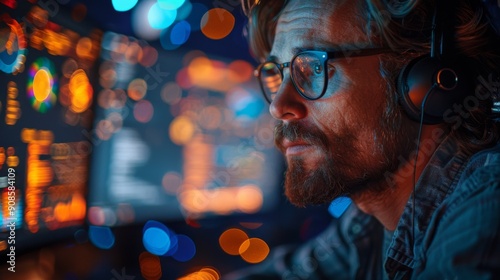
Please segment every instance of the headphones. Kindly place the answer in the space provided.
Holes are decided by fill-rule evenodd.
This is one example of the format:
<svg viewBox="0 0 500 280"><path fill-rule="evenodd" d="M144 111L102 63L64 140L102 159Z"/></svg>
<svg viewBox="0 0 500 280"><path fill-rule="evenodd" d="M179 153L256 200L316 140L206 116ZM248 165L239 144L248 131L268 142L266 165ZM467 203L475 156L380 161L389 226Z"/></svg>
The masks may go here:
<svg viewBox="0 0 500 280"><path fill-rule="evenodd" d="M446 1L437 0L433 16L431 40L431 50L429 54L418 57L410 61L400 72L397 83L397 87L400 103L409 117L413 120L418 122L422 120L424 124L435 124L442 123L446 112L453 109L453 104L462 104L467 96L474 92L474 75L469 72L467 65L467 58L456 55L454 49L455 21L454 12L449 15L445 15L445 11L457 7L454 3L445 4Z"/></svg>

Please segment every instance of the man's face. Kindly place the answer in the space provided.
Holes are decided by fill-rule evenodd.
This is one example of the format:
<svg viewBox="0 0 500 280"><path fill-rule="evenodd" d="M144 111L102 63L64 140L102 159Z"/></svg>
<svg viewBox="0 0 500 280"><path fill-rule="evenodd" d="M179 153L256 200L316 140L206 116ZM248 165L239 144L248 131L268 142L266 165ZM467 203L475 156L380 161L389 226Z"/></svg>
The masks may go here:
<svg viewBox="0 0 500 280"><path fill-rule="evenodd" d="M399 165L398 156L407 157L412 146L410 144L413 134L403 130L413 126L399 114L388 113L388 98L387 83L380 75L380 55L375 55L329 61L329 82L326 93L322 98L313 101L307 100L300 96L291 82L289 68L285 68L283 82L269 109L273 117L279 120L276 130L275 143L285 156L288 167L285 180L285 192L290 201L298 206L326 203L341 195L351 194L367 189L380 190L386 171L393 171ZM344 1L340 3L327 0L321 1L304 1L292 0L286 7L279 19L270 56L278 63L289 62L299 50L330 50L340 48L341 51L378 47L370 43L362 28L365 22L358 10L356 1Z"/></svg>

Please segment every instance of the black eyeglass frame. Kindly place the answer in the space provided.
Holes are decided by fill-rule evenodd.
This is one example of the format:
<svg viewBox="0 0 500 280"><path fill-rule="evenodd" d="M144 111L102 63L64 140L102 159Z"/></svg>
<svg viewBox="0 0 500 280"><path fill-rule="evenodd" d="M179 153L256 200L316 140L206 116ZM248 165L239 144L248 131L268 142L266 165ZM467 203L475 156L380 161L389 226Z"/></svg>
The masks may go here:
<svg viewBox="0 0 500 280"><path fill-rule="evenodd" d="M376 55L384 53L395 52L388 48L370 48L368 49L344 50L334 51L306 50L299 52L293 56L290 62L278 63L271 61L267 61L261 64L255 69L254 74L258 79L262 93L269 104L272 102L266 93L264 85L261 76L263 66L270 63L274 64L279 70L281 77L281 83L283 83L284 76L283 72L285 67L290 67L294 62L297 57L306 53L313 53L323 59L324 79L323 89L320 95L315 98L311 98L304 93L296 83L293 75L293 71L290 71L290 77L295 88L300 95L307 100L319 100L326 92L328 81L327 61L333 59L341 59Z"/></svg>

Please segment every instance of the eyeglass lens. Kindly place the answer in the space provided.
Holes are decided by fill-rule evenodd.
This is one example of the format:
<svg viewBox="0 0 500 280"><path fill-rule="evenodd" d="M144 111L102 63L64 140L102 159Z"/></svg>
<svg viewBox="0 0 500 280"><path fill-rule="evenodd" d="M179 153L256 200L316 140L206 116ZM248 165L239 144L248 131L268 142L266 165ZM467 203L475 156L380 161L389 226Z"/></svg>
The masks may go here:
<svg viewBox="0 0 500 280"><path fill-rule="evenodd" d="M320 97L323 92L326 81L326 77L324 70L325 59L313 52L305 52L295 57L291 63L291 78L296 88L302 96L308 99L316 99ZM273 62L265 62L260 69L260 82L266 98L270 103L278 91L282 83L283 77L278 65Z"/></svg>

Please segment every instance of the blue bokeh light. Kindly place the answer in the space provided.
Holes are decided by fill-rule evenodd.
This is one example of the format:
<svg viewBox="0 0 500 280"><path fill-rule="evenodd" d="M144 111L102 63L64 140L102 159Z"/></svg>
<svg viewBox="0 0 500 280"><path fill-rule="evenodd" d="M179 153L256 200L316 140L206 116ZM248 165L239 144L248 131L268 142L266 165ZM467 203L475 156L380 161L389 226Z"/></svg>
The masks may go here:
<svg viewBox="0 0 500 280"><path fill-rule="evenodd" d="M175 21L177 14L177 10L170 10L162 9L158 3L154 3L149 10L148 15L148 21L151 27L155 29L163 29L168 27Z"/></svg>
<svg viewBox="0 0 500 280"><path fill-rule="evenodd" d="M162 256L170 256L175 253L178 247L178 242L177 235L165 225L157 221L150 220L144 225L143 230L143 244L146 250L151 253L155 255Z"/></svg>
<svg viewBox="0 0 500 280"><path fill-rule="evenodd" d="M138 0L112 0L112 4L114 9L119 12L124 12L129 10L133 8L137 4Z"/></svg>
<svg viewBox="0 0 500 280"><path fill-rule="evenodd" d="M181 262L185 262L191 260L194 256L196 253L196 248L194 243L192 239L185 235L179 234L178 236L177 234L178 242L178 250L174 253L172 257L176 260Z"/></svg>
<svg viewBox="0 0 500 280"><path fill-rule="evenodd" d="M159 228L155 227L150 227L144 232L143 237L143 244L146 250L152 254L161 256L168 252L171 244L169 235L163 230Z"/></svg>
<svg viewBox="0 0 500 280"><path fill-rule="evenodd" d="M172 28L168 28L161 31L160 39L160 43L163 49L168 50L174 50L180 47L180 45L172 43L171 38Z"/></svg>
<svg viewBox="0 0 500 280"><path fill-rule="evenodd" d="M109 249L114 245L115 241L115 237L110 228L109 227L91 226L90 225L88 235L91 242L97 247L103 249Z"/></svg>
<svg viewBox="0 0 500 280"><path fill-rule="evenodd" d="M338 218L345 212L350 205L352 201L349 197L338 197L329 204L328 210L329 212L333 217Z"/></svg>
<svg viewBox="0 0 500 280"><path fill-rule="evenodd" d="M173 26L170 35L171 43L175 45L181 45L185 43L189 38L191 32L191 28L190 24L186 21L180 21Z"/></svg>

